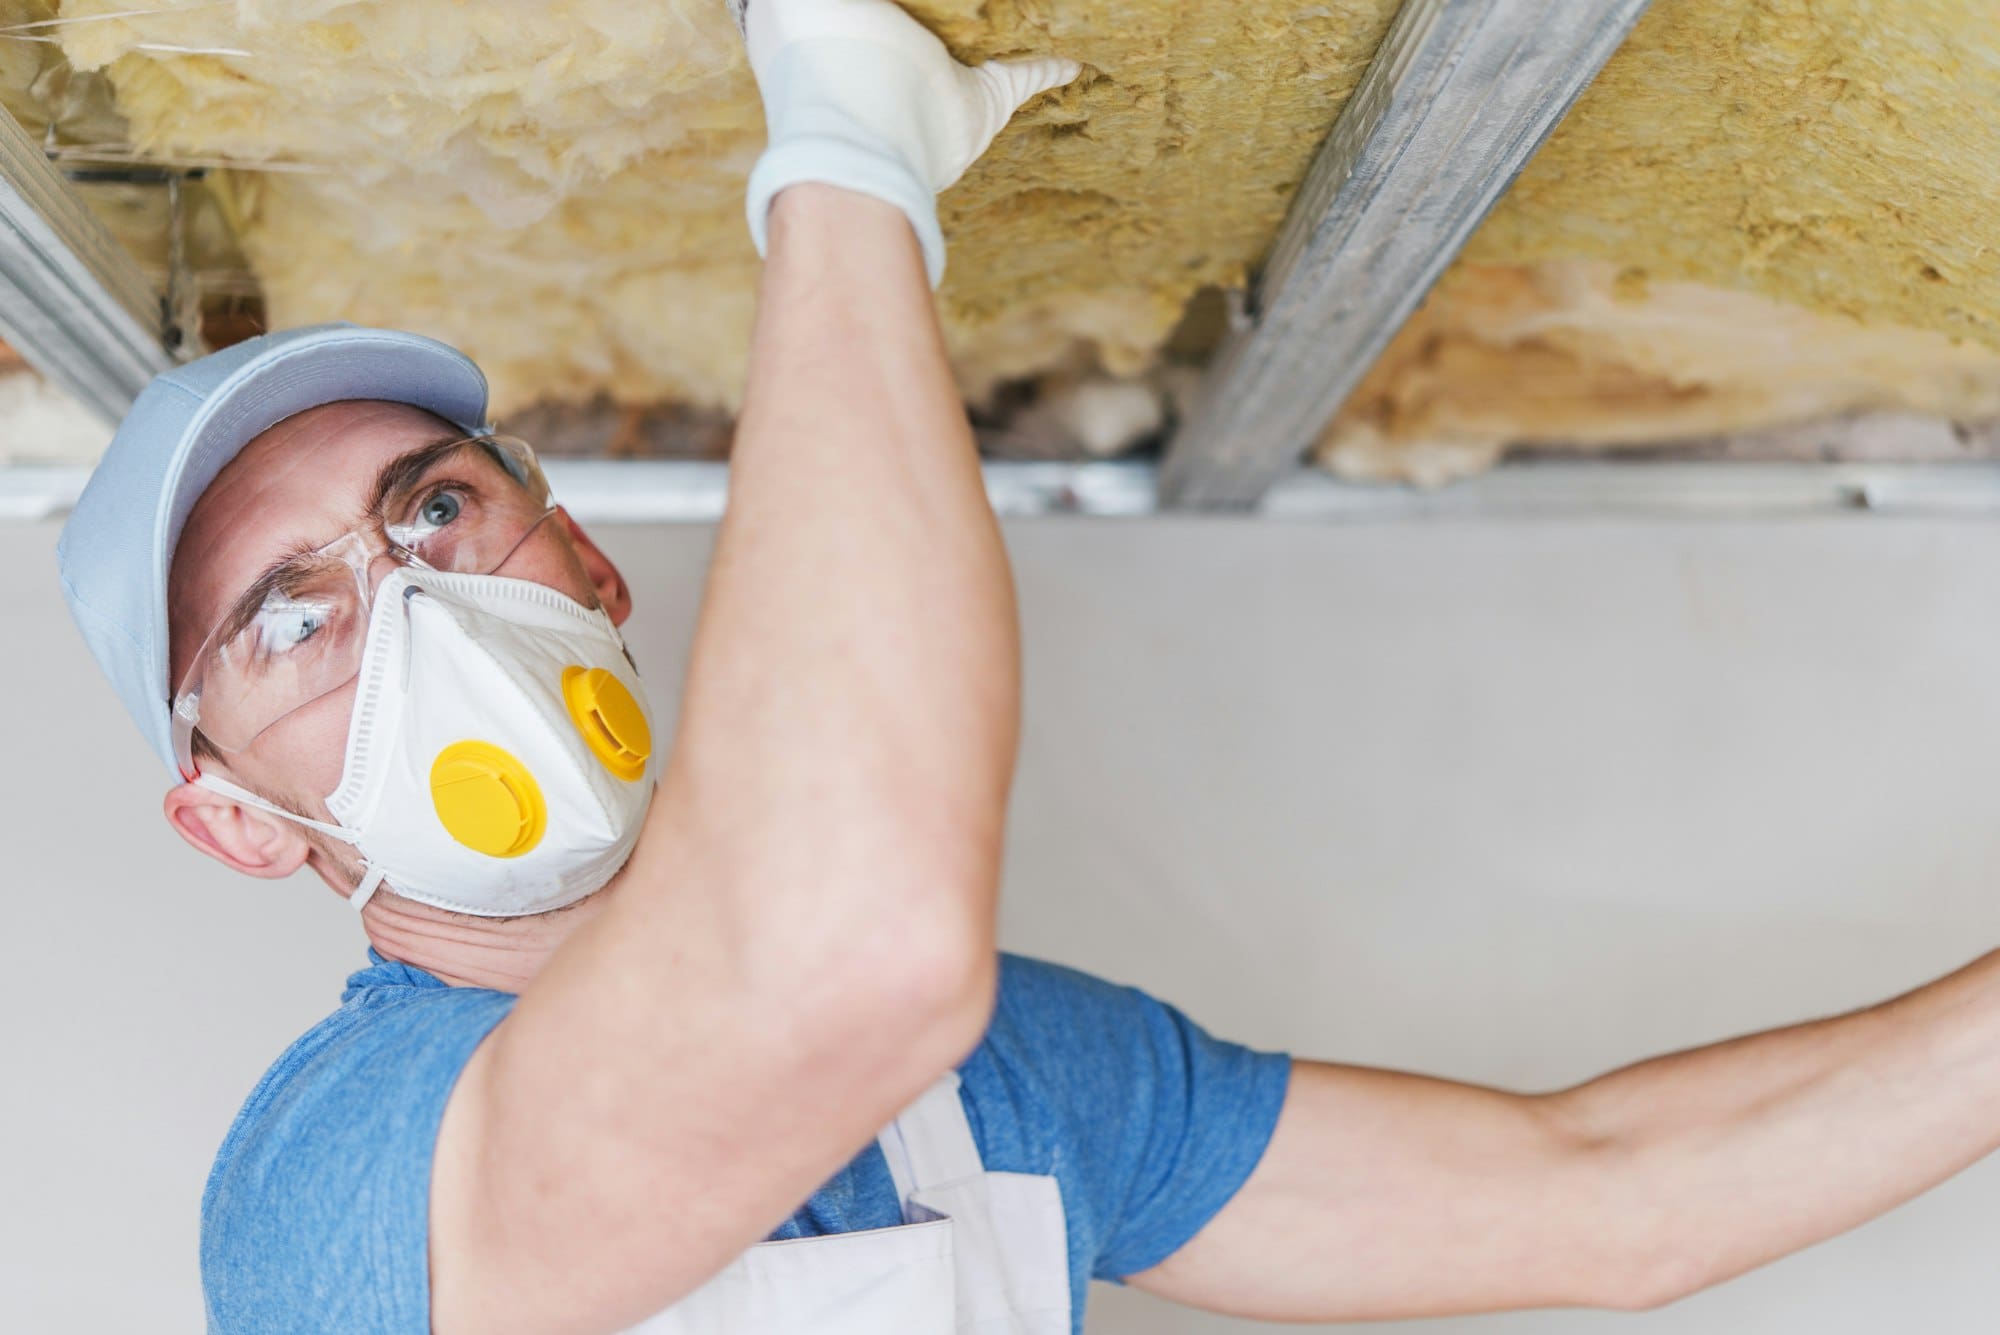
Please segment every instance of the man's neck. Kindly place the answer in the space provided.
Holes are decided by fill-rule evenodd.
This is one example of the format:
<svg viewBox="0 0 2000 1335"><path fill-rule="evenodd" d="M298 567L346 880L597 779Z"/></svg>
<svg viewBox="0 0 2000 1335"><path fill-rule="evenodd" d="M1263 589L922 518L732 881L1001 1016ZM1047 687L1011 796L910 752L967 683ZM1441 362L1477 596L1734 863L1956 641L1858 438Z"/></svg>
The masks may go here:
<svg viewBox="0 0 2000 1335"><path fill-rule="evenodd" d="M521 992L561 943L604 909L610 886L564 909L518 918L477 918L440 909L403 898L385 886L367 902L360 915L371 945L384 957L425 970L450 985Z"/></svg>

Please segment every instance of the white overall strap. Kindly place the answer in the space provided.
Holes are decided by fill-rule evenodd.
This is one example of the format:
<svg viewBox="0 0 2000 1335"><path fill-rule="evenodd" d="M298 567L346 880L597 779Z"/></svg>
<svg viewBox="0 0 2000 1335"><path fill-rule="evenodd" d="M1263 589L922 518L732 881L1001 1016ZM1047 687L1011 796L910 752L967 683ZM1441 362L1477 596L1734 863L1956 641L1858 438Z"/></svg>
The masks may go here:
<svg viewBox="0 0 2000 1335"><path fill-rule="evenodd" d="M1068 1335L1072 1328L1066 1221L1057 1180L1048 1174L988 1171L983 1163L961 1097L960 1082L955 1073L935 1083L879 1137L902 1199L905 1224L948 1221L953 1233L954 1335Z"/></svg>
<svg viewBox="0 0 2000 1335"><path fill-rule="evenodd" d="M939 1082L877 1136L902 1201L903 1225L756 1244L692 1294L625 1335L967 1335L1018 1335L1007 1328L986 1331L959 1321L958 1223L939 1211L911 1204L913 1163L925 1174L956 1174L971 1155L971 1186L981 1183L979 1160L958 1100L955 1074ZM1051 1335L1069 1335L1066 1306L1061 1329ZM974 1245L985 1248L986 1231L981 1231Z"/></svg>
<svg viewBox="0 0 2000 1335"><path fill-rule="evenodd" d="M950 1071L921 1095L879 1137L900 1200L907 1203L915 1193L980 1175L985 1169L961 1101L959 1076Z"/></svg>

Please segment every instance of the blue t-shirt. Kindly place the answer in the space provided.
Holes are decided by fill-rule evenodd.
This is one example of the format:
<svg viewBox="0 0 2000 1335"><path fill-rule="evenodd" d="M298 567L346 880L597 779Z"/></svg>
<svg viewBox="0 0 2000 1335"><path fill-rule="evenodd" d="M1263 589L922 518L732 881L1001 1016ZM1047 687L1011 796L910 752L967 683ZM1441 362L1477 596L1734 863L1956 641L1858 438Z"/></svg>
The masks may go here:
<svg viewBox="0 0 2000 1335"><path fill-rule="evenodd" d="M372 966L350 976L341 1007L290 1047L253 1091L221 1146L202 1201L201 1265L211 1332L336 1331L344 1335L428 1335L428 1200L433 1146L447 1097L478 1042L508 1013L513 994L455 986L370 952ZM1135 1274L1170 1256L1225 1204L1255 1167L1273 1131L1290 1075L1288 1058L1214 1040L1174 1009L1139 992L1047 963L1003 955L995 1014L982 1043L960 1067L961 1097L987 1170L1054 1175L1066 1214L1074 1326L1081 1331L1087 1281ZM793 1238L900 1224L900 1203L879 1147L872 1145L812 1196L773 1237Z"/></svg>

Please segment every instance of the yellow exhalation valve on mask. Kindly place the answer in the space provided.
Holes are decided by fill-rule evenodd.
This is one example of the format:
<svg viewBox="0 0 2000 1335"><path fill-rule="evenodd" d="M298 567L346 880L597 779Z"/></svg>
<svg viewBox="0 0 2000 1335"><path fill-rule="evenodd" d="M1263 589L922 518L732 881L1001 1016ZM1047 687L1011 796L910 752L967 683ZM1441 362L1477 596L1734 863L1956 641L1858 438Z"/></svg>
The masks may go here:
<svg viewBox="0 0 2000 1335"><path fill-rule="evenodd" d="M292 813L217 776L201 775L197 782L356 846L367 869L348 902L359 910L383 883L414 902L483 917L521 917L563 907L603 887L621 868L638 840L653 793L654 746L644 691L610 614L548 586L513 578L398 567L375 590L340 784L324 799L334 823Z"/></svg>
<svg viewBox="0 0 2000 1335"><path fill-rule="evenodd" d="M568 666L562 674L563 696L572 720L588 746L614 776L630 783L643 776L652 749L652 736L643 710L628 688L606 669Z"/></svg>
<svg viewBox="0 0 2000 1335"><path fill-rule="evenodd" d="M461 844L493 857L510 858L529 852L540 842L546 827L547 810L535 778L518 759L504 749L482 741L459 741L441 750L430 770L430 791L439 819L446 831Z"/></svg>

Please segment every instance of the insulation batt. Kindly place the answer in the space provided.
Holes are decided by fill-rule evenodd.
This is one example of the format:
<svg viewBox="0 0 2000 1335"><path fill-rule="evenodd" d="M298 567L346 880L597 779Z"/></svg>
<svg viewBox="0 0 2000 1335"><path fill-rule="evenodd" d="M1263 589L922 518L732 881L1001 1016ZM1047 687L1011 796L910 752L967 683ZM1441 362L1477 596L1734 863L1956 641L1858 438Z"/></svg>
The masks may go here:
<svg viewBox="0 0 2000 1335"><path fill-rule="evenodd" d="M1905 408L1964 420L2000 417L2000 28L1991 0L1658 0L1354 395L1321 444L1319 457L1349 475L1440 480L1490 464L1508 442L1599 447L1725 433L1845 412Z"/></svg>
<svg viewBox="0 0 2000 1335"><path fill-rule="evenodd" d="M546 395L729 404L739 391L757 267L742 215L742 181L763 143L760 104L722 0L512 0L195 4L63 29L71 62L108 71L137 141L153 149L327 165L324 174L237 175L235 196L243 239L279 325L338 317L408 327L456 342L489 370L500 410ZM1114 371L1142 370L1201 285L1241 283L1270 238L1327 122L1360 75L1387 21L1384 0L1297 7L1103 0L1054 4L932 0L910 6L967 58L1060 51L1092 67L1075 87L1038 99L940 206L953 250L940 304L969 394L1087 353ZM138 51L138 42L249 51L245 56ZM124 10L129 0L73 0L68 16Z"/></svg>
<svg viewBox="0 0 2000 1335"><path fill-rule="evenodd" d="M1757 426L1863 405L1984 416L2000 404L2000 39L1988 0L1658 0L1330 431L1321 457L1372 476L1476 465L1509 440L1610 443ZM134 139L150 149L322 166L316 173L233 173L231 203L277 324L344 318L414 328L460 344L490 371L499 412L544 397L730 405L740 388L756 269L740 212L741 182L762 142L758 102L721 0L392 0L188 0L156 14L66 26L63 45L74 66L108 71ZM966 60L1059 51L1086 64L1082 80L1033 102L940 207L953 252L940 303L965 390L976 399L1004 379L1089 360L1120 376L1146 370L1196 290L1242 283L1265 251L1315 150L1385 31L1395 0L915 0L909 5ZM129 0L69 0L64 15L109 14Z"/></svg>

